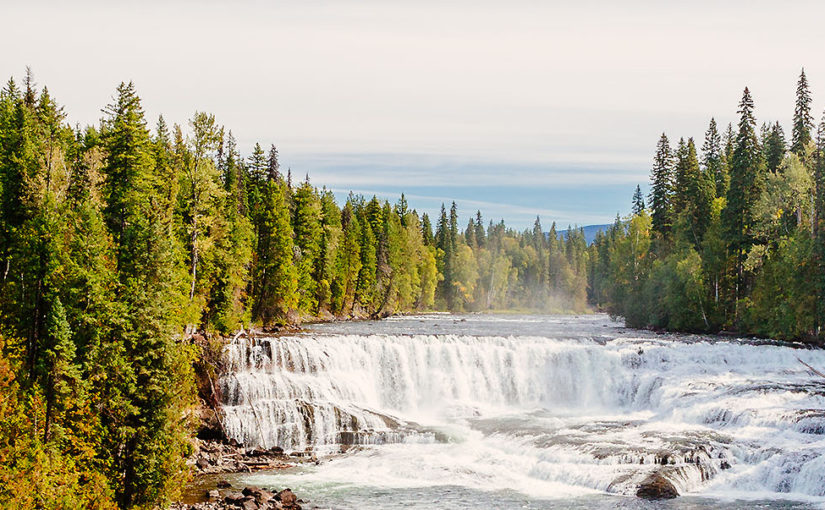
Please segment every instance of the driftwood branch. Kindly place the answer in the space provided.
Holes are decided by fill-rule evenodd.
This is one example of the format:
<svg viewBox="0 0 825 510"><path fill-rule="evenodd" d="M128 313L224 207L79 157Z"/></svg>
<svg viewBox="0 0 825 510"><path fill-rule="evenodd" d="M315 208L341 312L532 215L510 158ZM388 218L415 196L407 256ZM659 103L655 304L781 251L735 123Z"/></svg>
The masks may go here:
<svg viewBox="0 0 825 510"><path fill-rule="evenodd" d="M822 372L813 367L799 358L797 356L797 360L803 365L811 372L816 375L820 377L825 378L825 373Z"/></svg>

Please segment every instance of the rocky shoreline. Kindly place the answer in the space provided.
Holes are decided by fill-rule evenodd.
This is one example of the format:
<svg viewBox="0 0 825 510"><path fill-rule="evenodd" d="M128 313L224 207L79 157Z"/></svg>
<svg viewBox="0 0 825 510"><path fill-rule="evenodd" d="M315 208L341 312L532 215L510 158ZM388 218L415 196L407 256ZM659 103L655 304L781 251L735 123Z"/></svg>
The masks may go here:
<svg viewBox="0 0 825 510"><path fill-rule="evenodd" d="M237 509L246 510L302 510L301 503L306 503L297 497L289 488L278 491L250 486L245 487L239 491L224 485L223 487L210 490L206 496L207 501L192 504L176 503L171 506L169 510L233 510Z"/></svg>
<svg viewBox="0 0 825 510"><path fill-rule="evenodd" d="M287 454L279 447L274 447L268 450L257 448L246 448L233 441L195 439L195 451L188 461L193 478L189 497L170 506L170 510L214 510L233 509L256 510L300 510L302 501L288 488L280 490L239 485L217 475L228 475L266 470L279 470L293 468L301 464L318 462L317 458L312 452L294 452Z"/></svg>
<svg viewBox="0 0 825 510"><path fill-rule="evenodd" d="M229 473L247 473L262 470L276 470L294 467L299 463L317 462L316 456L310 452L294 452L287 454L279 447L274 447L268 450L257 448L245 448L232 441L227 442L215 440L198 440L195 453L188 461L194 475Z"/></svg>

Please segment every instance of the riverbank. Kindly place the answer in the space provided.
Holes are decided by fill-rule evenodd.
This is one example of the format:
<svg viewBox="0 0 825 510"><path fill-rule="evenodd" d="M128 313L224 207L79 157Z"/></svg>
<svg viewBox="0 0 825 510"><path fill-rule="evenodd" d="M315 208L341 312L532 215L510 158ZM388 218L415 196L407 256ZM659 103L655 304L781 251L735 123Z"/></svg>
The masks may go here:
<svg viewBox="0 0 825 510"><path fill-rule="evenodd" d="M274 489L269 489L250 486L246 486L239 490L229 486L209 490L206 496L206 501L194 503L175 503L170 506L170 510L233 510L237 509L248 510L302 510L301 504L306 502L298 497L288 488L278 491Z"/></svg>
<svg viewBox="0 0 825 510"><path fill-rule="evenodd" d="M247 510L284 509L300 510L300 503L304 502L293 496L290 489L263 488L245 485L240 480L239 475L262 471L276 471L295 468L303 464L318 462L316 456L310 452L297 452L287 453L277 446L267 450L256 448L246 448L232 441L204 440L195 439L195 451L188 461L192 475L192 479L181 500L169 508L173 510L207 510L231 508L242 508Z"/></svg>

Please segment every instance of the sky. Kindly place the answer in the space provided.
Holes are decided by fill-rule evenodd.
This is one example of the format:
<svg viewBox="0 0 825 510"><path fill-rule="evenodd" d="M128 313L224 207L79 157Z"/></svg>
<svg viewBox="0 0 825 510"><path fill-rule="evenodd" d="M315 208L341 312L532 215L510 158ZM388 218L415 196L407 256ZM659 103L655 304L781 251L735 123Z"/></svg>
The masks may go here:
<svg viewBox="0 0 825 510"><path fill-rule="evenodd" d="M526 229L539 215L546 228L550 223L587 225L611 222L617 213L627 214L636 184L646 190L655 144L663 131L673 140L692 136L700 143L711 115L723 126L734 120L744 86L751 88L759 121L781 121L789 135L797 77L803 65L811 84L816 113L825 108L824 1L577 1L573 2L529 1L278 1L0 2L0 16L5 20L0 35L0 79L23 76L26 65L66 109L71 123L95 124L120 81L134 81L152 126L159 115L184 126L195 111L209 111L234 134L246 155L256 143L278 146L282 166L301 179L308 173L313 184L334 190L341 201L350 191L395 201L403 191L412 207L431 214L454 199L463 218L480 209L484 217Z"/></svg>

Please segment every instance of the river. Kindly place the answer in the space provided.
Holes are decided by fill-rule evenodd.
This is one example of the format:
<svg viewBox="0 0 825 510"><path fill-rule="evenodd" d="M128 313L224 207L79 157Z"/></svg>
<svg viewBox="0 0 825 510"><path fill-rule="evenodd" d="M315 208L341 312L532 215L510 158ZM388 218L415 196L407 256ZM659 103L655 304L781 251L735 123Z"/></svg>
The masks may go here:
<svg viewBox="0 0 825 510"><path fill-rule="evenodd" d="M436 506L440 508L825 508L825 382L800 362L825 370L825 352L772 342L694 335L663 335L624 328L605 316L463 315L432 314L363 322L318 324L297 335L267 338L239 338L226 348L228 370L221 379L227 435L249 446L280 446L289 451L313 450L321 457L321 463L283 472L242 475L243 484L290 488L312 500L308 507L382 509ZM634 497L639 484L655 472L665 478L682 495L676 500L649 502Z"/></svg>

